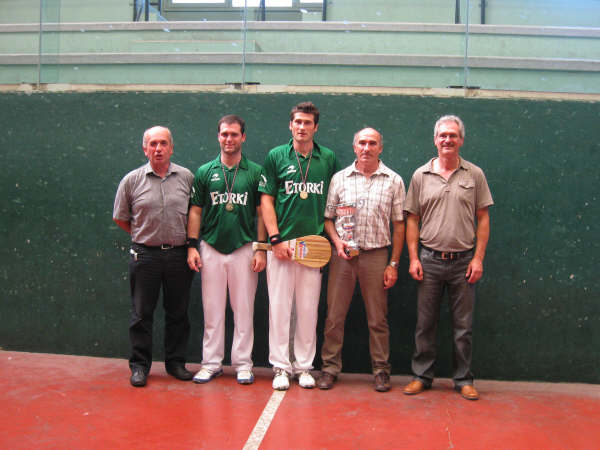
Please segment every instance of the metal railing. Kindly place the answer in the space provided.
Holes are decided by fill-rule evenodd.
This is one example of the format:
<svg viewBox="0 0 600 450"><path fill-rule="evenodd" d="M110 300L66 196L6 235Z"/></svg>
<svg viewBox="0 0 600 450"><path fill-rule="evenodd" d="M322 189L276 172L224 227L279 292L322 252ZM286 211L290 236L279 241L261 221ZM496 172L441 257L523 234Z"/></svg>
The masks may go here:
<svg viewBox="0 0 600 450"><path fill-rule="evenodd" d="M162 15L162 0L158 0L152 3L150 0L135 0L133 4L133 21L135 22L140 21L143 12L144 17L144 21L150 21L150 12L156 13L159 20L166 20Z"/></svg>

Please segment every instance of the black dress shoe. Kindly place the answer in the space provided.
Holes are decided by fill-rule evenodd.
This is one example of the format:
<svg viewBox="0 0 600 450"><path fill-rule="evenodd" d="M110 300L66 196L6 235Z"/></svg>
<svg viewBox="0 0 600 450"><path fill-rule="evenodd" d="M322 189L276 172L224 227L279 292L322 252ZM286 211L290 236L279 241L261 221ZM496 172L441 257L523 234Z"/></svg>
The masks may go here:
<svg viewBox="0 0 600 450"><path fill-rule="evenodd" d="M137 369L133 369L132 374L130 380L131 385L135 387L142 387L146 385L147 381L147 376L144 370L140 368L135 368Z"/></svg>
<svg viewBox="0 0 600 450"><path fill-rule="evenodd" d="M166 366L167 373L176 378L183 381L189 381L193 379L194 373L187 370L183 364L179 365Z"/></svg>

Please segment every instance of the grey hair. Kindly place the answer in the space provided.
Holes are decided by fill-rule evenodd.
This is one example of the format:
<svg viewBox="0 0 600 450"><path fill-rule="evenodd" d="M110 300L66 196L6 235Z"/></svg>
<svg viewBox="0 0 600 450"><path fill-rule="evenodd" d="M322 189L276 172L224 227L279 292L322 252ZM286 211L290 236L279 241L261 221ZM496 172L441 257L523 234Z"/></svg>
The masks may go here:
<svg viewBox="0 0 600 450"><path fill-rule="evenodd" d="M454 115L446 115L439 118L435 124L434 129L434 138L437 137L438 131L441 124L448 122L453 122L457 124L459 128L459 134L461 139L465 139L465 127L463 122L458 116Z"/></svg>
<svg viewBox="0 0 600 450"><path fill-rule="evenodd" d="M147 146L148 138L149 133L154 130L158 129L162 129L167 131L171 145L173 145L173 140L171 132L167 127L161 126L154 126L144 131L142 144L144 148Z"/></svg>

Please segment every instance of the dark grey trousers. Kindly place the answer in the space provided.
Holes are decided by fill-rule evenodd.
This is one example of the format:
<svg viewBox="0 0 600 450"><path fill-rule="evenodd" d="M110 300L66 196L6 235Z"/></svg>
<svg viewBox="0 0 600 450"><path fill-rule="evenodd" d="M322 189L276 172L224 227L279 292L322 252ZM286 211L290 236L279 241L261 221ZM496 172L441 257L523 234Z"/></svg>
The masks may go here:
<svg viewBox="0 0 600 450"><path fill-rule="evenodd" d="M420 252L420 259L423 269L424 276L418 287L417 323L415 334L415 350L412 361L412 368L415 378L419 379L427 386L431 385L434 377L434 368L436 357L436 336L439 318L440 305L446 290L448 292L449 304L452 318L453 336L453 378L455 385L459 387L473 383L473 375L471 371L472 349L472 328L475 299L475 285L468 283L465 276L468 265L473 256L472 252L465 254L462 258L453 260L445 260L435 257L433 252L423 248Z"/></svg>

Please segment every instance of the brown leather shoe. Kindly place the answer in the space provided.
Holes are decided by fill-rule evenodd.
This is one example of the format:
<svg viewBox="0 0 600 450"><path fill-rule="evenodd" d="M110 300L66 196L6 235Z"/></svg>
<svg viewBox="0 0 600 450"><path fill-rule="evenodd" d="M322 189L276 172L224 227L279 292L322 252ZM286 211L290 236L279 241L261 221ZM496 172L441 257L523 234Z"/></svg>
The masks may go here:
<svg viewBox="0 0 600 450"><path fill-rule="evenodd" d="M477 391L474 387L473 385L465 385L460 388L460 393L462 397L468 400L477 400L479 399L479 395Z"/></svg>
<svg viewBox="0 0 600 450"><path fill-rule="evenodd" d="M321 372L321 374L317 381L317 387L320 389L327 390L332 388L337 377L327 372Z"/></svg>
<svg viewBox="0 0 600 450"><path fill-rule="evenodd" d="M426 389L430 388L421 381L419 380L413 380L407 385L405 387L403 391L405 395L415 395L420 393Z"/></svg>
<svg viewBox="0 0 600 450"><path fill-rule="evenodd" d="M384 372L380 372L375 375L375 390L379 392L386 392L390 390L391 388L390 382L390 378L388 374Z"/></svg>

